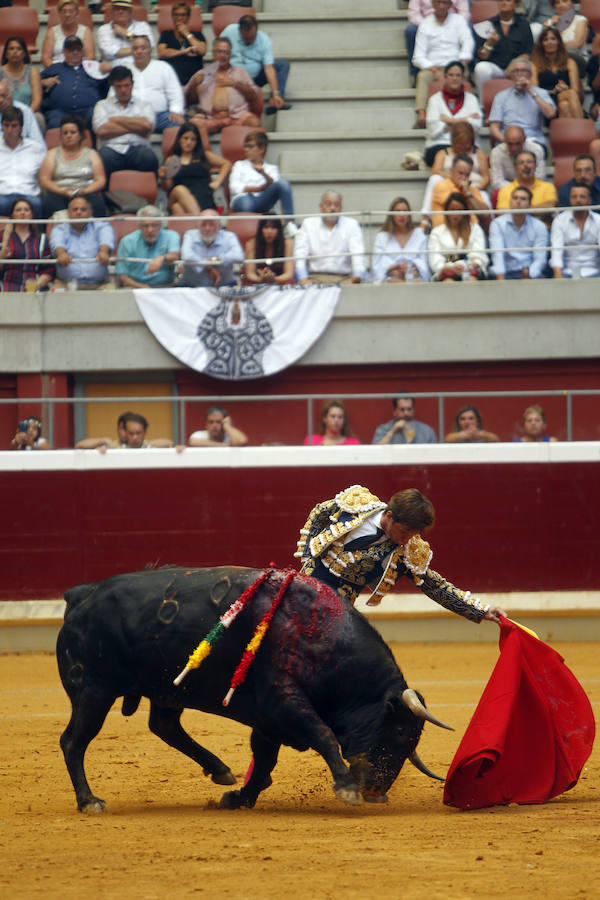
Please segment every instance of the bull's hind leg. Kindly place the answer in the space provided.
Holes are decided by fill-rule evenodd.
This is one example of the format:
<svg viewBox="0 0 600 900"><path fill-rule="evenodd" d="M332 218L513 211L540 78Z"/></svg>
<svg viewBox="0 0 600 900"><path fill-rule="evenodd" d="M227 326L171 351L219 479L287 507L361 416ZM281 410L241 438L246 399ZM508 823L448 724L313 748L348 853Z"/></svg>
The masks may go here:
<svg viewBox="0 0 600 900"><path fill-rule="evenodd" d="M253 754L253 763L252 772L245 785L238 791L231 791L224 794L219 804L220 808L237 809L242 807L253 808L260 793L272 784L271 773L275 767L281 744L268 739L259 730L253 729L251 736L251 746Z"/></svg>
<svg viewBox="0 0 600 900"><path fill-rule="evenodd" d="M78 810L88 813L95 813L107 810L106 802L92 795L84 770L84 758L87 747L100 730L116 697L104 695L97 690L85 688L71 696L72 712L70 721L60 739L60 743L71 780L76 794Z"/></svg>
<svg viewBox="0 0 600 900"><path fill-rule="evenodd" d="M181 725L180 720L183 708L177 708L161 707L151 700L149 724L150 730L167 744L190 758L203 767L204 775L209 775L216 784L226 785L236 784L236 779L228 767L216 756L207 750L191 738Z"/></svg>

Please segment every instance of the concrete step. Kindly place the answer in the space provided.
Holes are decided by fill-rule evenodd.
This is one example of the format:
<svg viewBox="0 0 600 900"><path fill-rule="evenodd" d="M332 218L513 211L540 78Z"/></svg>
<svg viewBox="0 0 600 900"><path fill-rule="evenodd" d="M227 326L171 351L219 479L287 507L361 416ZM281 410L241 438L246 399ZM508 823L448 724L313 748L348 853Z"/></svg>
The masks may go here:
<svg viewBox="0 0 600 900"><path fill-rule="evenodd" d="M394 88L384 89L371 88L363 90L341 91L330 90L326 91L316 91L286 92L289 100L293 100L293 109L303 111L309 109L311 113L319 113L323 110L330 113L333 109L351 117L348 121L355 122L353 108L358 106L385 111L400 108L414 110L414 89L398 89Z"/></svg>
<svg viewBox="0 0 600 900"><path fill-rule="evenodd" d="M348 101L334 104L317 105L300 103L292 108L277 115L276 130L283 128L288 132L306 133L307 131L328 133L345 132L354 124L360 129L369 131L373 136L381 132L393 130L404 131L410 130L414 119L414 110L409 106L403 107L391 101L374 101L368 105L363 102Z"/></svg>
<svg viewBox="0 0 600 900"><path fill-rule="evenodd" d="M342 16L348 12L349 6L347 0L304 0L300 6L304 14L336 13ZM299 5L297 0L263 0L263 15L260 16L261 20L267 16L285 14L292 15L298 12ZM368 5L363 1L364 5L353 10L353 12L398 11L398 5L404 6L401 0L374 0Z"/></svg>
<svg viewBox="0 0 600 900"><path fill-rule="evenodd" d="M335 20L325 19L317 21L279 21L265 24L265 30L272 39L276 56L288 57L303 52L316 54L325 53L334 50L338 53L350 54L365 48L365 34L368 34L368 48L386 51L394 51L404 47L404 21L399 19L378 19L373 20L344 18Z"/></svg>
<svg viewBox="0 0 600 900"><path fill-rule="evenodd" d="M393 199L398 196L404 196L409 202L412 209L418 211L422 205L425 185L423 179L400 177L399 173L389 173L377 180L355 176L350 173L322 173L321 177L310 182L291 179L294 187L294 204L296 212L301 215L316 214L323 194L330 188L342 194L344 210L355 212L380 211L381 217L377 216L376 221L382 221Z"/></svg>
<svg viewBox="0 0 600 900"><path fill-rule="evenodd" d="M414 97L414 90L410 87L406 65L397 64L392 60L337 61L333 68L330 62L328 71L324 71L324 60L293 60L288 81L288 94L300 95L306 92L323 92L342 91L356 93L361 91L386 90L410 91Z"/></svg>

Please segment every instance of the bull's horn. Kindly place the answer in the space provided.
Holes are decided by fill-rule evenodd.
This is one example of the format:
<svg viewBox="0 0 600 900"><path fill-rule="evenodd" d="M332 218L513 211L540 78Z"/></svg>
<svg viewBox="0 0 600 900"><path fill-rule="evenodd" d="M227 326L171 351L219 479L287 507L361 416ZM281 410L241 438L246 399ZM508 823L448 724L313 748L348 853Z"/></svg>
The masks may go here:
<svg viewBox="0 0 600 900"><path fill-rule="evenodd" d="M417 716L428 721L437 726L450 730L454 730L454 728L444 723L431 714L420 700L416 692L412 689L406 688L402 694L402 702Z"/></svg>
<svg viewBox="0 0 600 900"><path fill-rule="evenodd" d="M441 781L446 781L443 777L437 775L430 770L425 765L419 757L416 751L413 751L409 757L410 762L420 771L424 774L433 779Z"/></svg>

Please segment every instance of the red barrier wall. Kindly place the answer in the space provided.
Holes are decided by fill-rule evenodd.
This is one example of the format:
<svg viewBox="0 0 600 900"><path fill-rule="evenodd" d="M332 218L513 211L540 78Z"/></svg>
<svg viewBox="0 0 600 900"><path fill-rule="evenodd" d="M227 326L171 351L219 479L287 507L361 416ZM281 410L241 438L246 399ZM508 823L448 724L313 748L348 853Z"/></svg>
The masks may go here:
<svg viewBox="0 0 600 900"><path fill-rule="evenodd" d="M428 536L435 553L433 567L460 586L477 591L599 590L600 535L597 525L600 491L597 462L591 462L404 465L332 465L271 468L263 467L100 469L43 471L0 471L0 487L5 513L0 519L1 599L55 597L74 584L144 567L169 563L202 566L230 563L262 567L272 560L281 567L292 565L298 532L313 504L353 483L364 482L381 497L412 484L428 495L436 506L437 523ZM158 453L175 451L113 451L117 453ZM280 452L232 450L230 454Z"/></svg>

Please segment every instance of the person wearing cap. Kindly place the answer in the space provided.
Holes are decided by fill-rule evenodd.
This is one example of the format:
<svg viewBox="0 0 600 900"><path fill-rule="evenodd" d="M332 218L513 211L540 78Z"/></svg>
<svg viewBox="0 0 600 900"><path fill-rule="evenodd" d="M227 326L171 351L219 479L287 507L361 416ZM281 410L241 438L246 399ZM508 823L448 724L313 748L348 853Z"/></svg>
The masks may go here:
<svg viewBox="0 0 600 900"><path fill-rule="evenodd" d="M259 31L257 20L253 15L244 14L237 23L231 23L221 32L221 36L229 39L232 45L231 64L245 69L258 87L268 84L271 90L271 97L265 113L269 115L281 110L291 109L291 104L285 102L284 97L290 65L288 60L281 58L275 59L271 39L264 31Z"/></svg>
<svg viewBox="0 0 600 900"><path fill-rule="evenodd" d="M105 82L106 74L95 60L84 60L84 45L80 37L73 35L66 38L63 45L64 61L55 63L44 69L41 74L42 82L45 92L44 112L47 128L60 127L62 119L66 114L76 114L83 118L90 128L93 111L97 102L105 96L106 90Z"/></svg>
<svg viewBox="0 0 600 900"><path fill-rule="evenodd" d="M131 69L133 65L133 59L131 49L131 43L134 36L144 35L149 38L152 48L155 48L155 40L150 26L147 22L133 19L132 10L133 4L132 0L112 0L111 6L113 21L103 25L97 31L97 43L103 60L111 64L111 66L122 65Z"/></svg>
<svg viewBox="0 0 600 900"><path fill-rule="evenodd" d="M92 30L78 21L79 11L77 0L59 0L57 7L59 23L48 28L43 43L41 53L41 60L42 66L47 67L55 63L64 61L63 45L66 37L77 36L82 41L85 59L93 60L95 56L94 40Z"/></svg>

